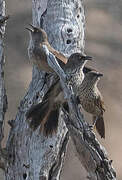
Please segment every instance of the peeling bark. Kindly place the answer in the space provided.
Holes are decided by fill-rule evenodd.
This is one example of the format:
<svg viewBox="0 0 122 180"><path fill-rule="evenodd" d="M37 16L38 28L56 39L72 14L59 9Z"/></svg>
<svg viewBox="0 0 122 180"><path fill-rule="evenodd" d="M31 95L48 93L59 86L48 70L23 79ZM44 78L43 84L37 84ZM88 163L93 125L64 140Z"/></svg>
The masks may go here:
<svg viewBox="0 0 122 180"><path fill-rule="evenodd" d="M32 82L31 82L27 93L22 101L21 101L18 112L14 121L10 122L12 125L7 144L8 159L6 162L6 170L5 177L6 175L6 180L15 179L19 180L26 179L30 180L31 179L37 180L42 179L58 180L60 176L61 171L67 145L68 139L67 129L61 115L60 114L59 121L59 125L58 129L57 134L52 137L46 138L41 134L40 134L38 129L34 132L29 128L25 118L25 114L32 104L35 104L42 100L43 97L53 81L53 76L49 77L45 82L45 73L39 71L35 66L33 69ZM43 1L41 0L33 0L32 3L33 24L44 28L48 35L49 41L53 47L68 56L72 53L77 51L78 52L83 51L84 45L84 13L82 3L82 1L75 0L77 1L61 0L62 1L56 0ZM28 51L29 51L29 56L31 59L31 50L32 44L30 39ZM79 15L81 17L76 17Z"/></svg>

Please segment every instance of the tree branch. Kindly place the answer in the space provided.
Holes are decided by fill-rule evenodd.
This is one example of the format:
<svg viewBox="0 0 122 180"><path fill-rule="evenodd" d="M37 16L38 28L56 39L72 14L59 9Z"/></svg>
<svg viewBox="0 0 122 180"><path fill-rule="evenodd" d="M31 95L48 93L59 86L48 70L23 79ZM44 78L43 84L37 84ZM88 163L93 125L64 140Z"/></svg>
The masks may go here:
<svg viewBox="0 0 122 180"><path fill-rule="evenodd" d="M5 2L4 0L0 0L0 36L1 34L0 39L0 168L4 169L5 167L5 163L4 161L5 157L3 155L3 151L1 143L2 143L2 140L4 136L4 121L5 113L7 109L7 99L5 87L4 78L4 65L5 61L4 57L3 40L5 32L5 24L4 22L8 19L6 15L5 17Z"/></svg>
<svg viewBox="0 0 122 180"><path fill-rule="evenodd" d="M59 65L54 55L49 52L46 46L44 46L45 53L47 54L47 59L48 63L53 70L59 75L61 83L62 88L67 99L70 111L70 118L68 118L68 114L67 116L65 111L64 115L65 117L64 119L67 127L70 133L70 135L74 143L77 153L79 159L81 163L87 171L89 175L88 174L88 179L93 180L115 180L116 178L116 174L112 166L111 165L112 161L108 159L107 154L105 150L100 144L96 138L94 133L93 133L89 127L89 126L85 121L83 117L83 114L81 114L81 110L78 106L76 98L72 88L69 84L71 84L68 75L66 75L62 68Z"/></svg>

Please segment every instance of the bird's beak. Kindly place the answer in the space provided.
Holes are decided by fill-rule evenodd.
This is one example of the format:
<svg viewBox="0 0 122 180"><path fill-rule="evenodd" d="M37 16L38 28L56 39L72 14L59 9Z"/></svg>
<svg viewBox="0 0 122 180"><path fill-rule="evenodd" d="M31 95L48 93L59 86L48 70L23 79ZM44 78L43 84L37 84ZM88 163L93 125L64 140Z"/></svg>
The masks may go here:
<svg viewBox="0 0 122 180"><path fill-rule="evenodd" d="M91 62L92 58L91 56L90 56L84 56L84 60L90 60Z"/></svg>
<svg viewBox="0 0 122 180"><path fill-rule="evenodd" d="M32 29L35 29L35 26L31 24L28 25L31 26Z"/></svg>
<svg viewBox="0 0 122 180"><path fill-rule="evenodd" d="M98 77L102 77L104 75L102 73L98 73L97 75Z"/></svg>
<svg viewBox="0 0 122 180"><path fill-rule="evenodd" d="M32 27L31 28L27 27L26 28L28 31L33 32L34 32L34 28L36 28L31 24L28 25Z"/></svg>
<svg viewBox="0 0 122 180"><path fill-rule="evenodd" d="M31 32L34 32L34 30L30 28L26 27L27 30Z"/></svg>

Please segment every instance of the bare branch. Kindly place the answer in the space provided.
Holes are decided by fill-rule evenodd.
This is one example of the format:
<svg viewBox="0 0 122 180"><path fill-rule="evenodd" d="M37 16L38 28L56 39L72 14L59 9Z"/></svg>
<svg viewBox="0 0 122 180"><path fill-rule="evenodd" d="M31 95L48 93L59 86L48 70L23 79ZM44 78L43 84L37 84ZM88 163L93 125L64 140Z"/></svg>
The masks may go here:
<svg viewBox="0 0 122 180"><path fill-rule="evenodd" d="M4 57L3 40L4 35L5 31L5 24L2 22L6 22L4 21L8 19L7 18L5 15L5 2L4 0L0 0L0 34L1 32L0 41L0 168L4 169L5 167L4 168L5 163L4 161L5 157L4 157L2 152L3 152L1 144L2 140L4 136L4 121L5 113L7 109L7 99L5 87L4 78L4 65L5 61Z"/></svg>

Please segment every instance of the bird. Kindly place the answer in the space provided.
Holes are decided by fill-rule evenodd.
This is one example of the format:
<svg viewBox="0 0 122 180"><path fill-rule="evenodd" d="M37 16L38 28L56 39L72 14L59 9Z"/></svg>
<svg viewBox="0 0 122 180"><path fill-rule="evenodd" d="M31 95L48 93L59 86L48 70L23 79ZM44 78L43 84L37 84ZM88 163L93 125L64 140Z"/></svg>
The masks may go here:
<svg viewBox="0 0 122 180"><path fill-rule="evenodd" d="M81 104L83 109L87 112L91 114L92 114L93 118L93 123L92 127L94 127L95 126L97 131L101 137L101 138L105 138L105 128L104 119L103 115L105 111L105 107L104 103L103 98L97 86L97 84L102 76L104 75L98 71L92 70L85 74L85 76L84 79L80 85L78 89L78 94L79 94L78 98L79 100L79 104Z"/></svg>
<svg viewBox="0 0 122 180"><path fill-rule="evenodd" d="M30 27L26 27L26 28L30 33L32 41L32 58L33 64L35 64L38 68L38 69L47 72L45 73L50 73L54 72L52 68L48 65L47 58L47 56L44 50L43 45L46 45L49 51L50 52L57 58L58 62L60 65L65 64L66 64L68 59L61 53L53 48L48 41L48 37L46 32L41 28L36 27L31 24L30 25L29 23Z"/></svg>
<svg viewBox="0 0 122 180"><path fill-rule="evenodd" d="M42 102L36 105L34 105L28 110L26 114L26 118L28 121L30 128L33 128L31 129L36 130L40 125L40 132L43 132L44 135L48 137L49 135L52 136L57 131L58 123L59 112L61 105L66 103L65 101L63 92L60 85L60 80L58 76L55 82L51 87L47 93L46 93ZM62 67L65 73L70 75L71 76L70 80L70 84L73 85L73 89L77 95L77 93L79 85L82 81L84 77L83 70L84 65L86 64L87 60L92 60L92 57L90 56L86 56L85 54L81 53L74 53L68 58L68 62Z"/></svg>

